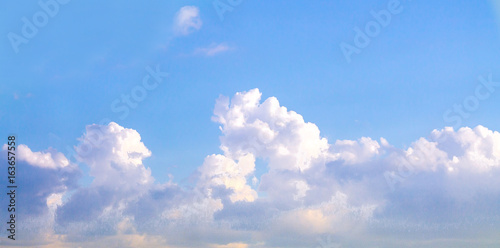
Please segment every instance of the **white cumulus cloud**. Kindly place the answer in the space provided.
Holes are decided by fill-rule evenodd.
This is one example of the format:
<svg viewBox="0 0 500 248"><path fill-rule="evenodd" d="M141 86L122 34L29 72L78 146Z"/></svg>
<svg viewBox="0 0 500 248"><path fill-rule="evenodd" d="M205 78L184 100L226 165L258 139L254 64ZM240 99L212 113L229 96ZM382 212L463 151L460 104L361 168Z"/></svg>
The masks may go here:
<svg viewBox="0 0 500 248"><path fill-rule="evenodd" d="M40 233L53 237L65 237L53 241L74 246L92 247L98 240L104 244L119 244L125 247L142 246L174 247L178 244L199 247L314 247L318 238L325 234L346 238L341 243L348 247L365 246L373 242L381 247L391 247L380 241L382 236L397 248L410 241L418 245L426 241L415 239L420 236L437 235L454 244L461 239L460 233L469 232L488 238L488 230L500 228L500 133L481 126L455 130L449 127L434 131L427 137L418 137L408 148L402 149L393 146L383 138L360 137L356 140L329 140L321 135L319 127L307 121L299 114L282 106L274 96L262 101L259 89L253 89L246 92L238 92L232 97L221 97L216 100L213 120L220 125L220 154L207 155L204 161L193 173L194 183L189 187L183 187L171 182L163 184L155 183L151 170L143 163L152 153L142 141L138 131L123 127L113 122L107 125L89 125L76 148L79 160L89 167L93 181L89 186L79 187L74 182L80 172L61 154L54 150L34 151L24 145L19 145L20 162L25 164L24 180L32 180L25 194L31 198L23 203L35 220L52 220L49 225L34 225ZM263 175L255 175L257 159L266 163ZM96 233L102 236L97 239L93 238ZM473 244L481 244L479 239Z"/></svg>

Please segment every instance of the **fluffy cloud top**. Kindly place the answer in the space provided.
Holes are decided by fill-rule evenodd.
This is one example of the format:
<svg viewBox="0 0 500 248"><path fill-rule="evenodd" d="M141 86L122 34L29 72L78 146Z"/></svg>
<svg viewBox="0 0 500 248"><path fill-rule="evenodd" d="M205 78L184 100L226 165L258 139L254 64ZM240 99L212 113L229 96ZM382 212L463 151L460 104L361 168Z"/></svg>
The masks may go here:
<svg viewBox="0 0 500 248"><path fill-rule="evenodd" d="M119 184L127 187L134 184L141 185L148 184L153 182L150 169L145 168L142 162L145 158L151 156L151 153L141 141L141 137L137 131L124 128L113 122L106 126L93 125L87 126L85 135L80 138L80 144L76 147L76 151L82 161L90 167L90 175L95 178L93 184L98 185L115 185Z"/></svg>
<svg viewBox="0 0 500 248"><path fill-rule="evenodd" d="M50 149L46 152L32 152L30 148L22 144L18 146L17 153L20 161L24 161L33 166L37 166L37 167L54 169L61 168L65 167L69 165L69 161L62 153L58 152L53 149ZM6 150L6 146L4 144L4 150Z"/></svg>
<svg viewBox="0 0 500 248"><path fill-rule="evenodd" d="M203 23L199 14L199 9L195 6L184 6L177 12L174 21L174 31L179 35L187 35L197 30L201 29Z"/></svg>
<svg viewBox="0 0 500 248"><path fill-rule="evenodd" d="M20 160L37 173L50 176L51 180L42 180L33 173L26 177L33 180L32 201L25 201L25 205L39 210L33 216L49 221L50 225L38 225L38 232L52 237L52 244L60 243L94 247L96 236L104 244L118 244L122 246L195 247L316 247L318 237L327 234L342 238L339 242L348 246L378 245L382 247L398 247L411 241L416 244L427 245L435 241L416 240L407 233L444 237L453 245L459 242L467 232L485 239L491 238L487 228L500 228L500 133L483 127L434 130L429 137L419 138L406 149L393 148L383 137L379 141L364 136L357 140L338 140L331 142L324 138L315 124L305 121L302 116L280 105L275 96L262 101L259 89L247 91L237 93L231 98L221 97L216 101L213 120L220 124L222 153L209 155L192 175L196 180L192 187L182 187L173 183L157 184L143 161L152 154L143 143L138 132L116 124L88 126L76 149L80 160L89 167L93 182L88 187L78 187L69 180L79 175L76 167L61 154L53 150L34 152L24 145L19 145ZM267 163L267 171L259 178L254 174L257 158ZM380 241L380 234L384 237L384 243Z"/></svg>
<svg viewBox="0 0 500 248"><path fill-rule="evenodd" d="M234 158L244 154L251 153L258 157L269 159L269 166L271 170L305 170L311 167L316 161L327 160L329 156L328 151L329 145L326 139L320 137L320 131L316 125L304 122L302 116L293 111L288 111L286 107L280 106L278 100L272 96L260 104L261 94L257 88L248 92L237 93L229 104L229 98L222 97L218 99L215 107L213 120L221 124L221 130L224 136L221 137L221 148L226 155Z"/></svg>
<svg viewBox="0 0 500 248"><path fill-rule="evenodd" d="M135 130L124 128L112 122L105 126L95 125L87 126L85 135L80 138L80 143L75 149L80 160L90 167L89 175L94 178L90 186L85 188L81 188L72 194L69 200L57 210L57 221L66 228L82 229L82 223L90 232L94 226L87 223L96 219L106 219L114 225L127 217L124 213L131 202L135 202L140 197L152 189L154 180L149 169L143 165L143 160L152 154L141 141L139 133ZM93 223L97 226L103 223Z"/></svg>

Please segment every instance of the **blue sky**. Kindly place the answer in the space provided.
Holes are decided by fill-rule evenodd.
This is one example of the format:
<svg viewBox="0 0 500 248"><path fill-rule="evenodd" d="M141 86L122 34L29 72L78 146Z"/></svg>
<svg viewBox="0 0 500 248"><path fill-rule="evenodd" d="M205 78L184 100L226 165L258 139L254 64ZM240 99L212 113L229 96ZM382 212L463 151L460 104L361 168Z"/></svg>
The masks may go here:
<svg viewBox="0 0 500 248"><path fill-rule="evenodd" d="M404 151L410 147L417 151L415 142L421 137L431 140L431 131L453 125L458 136L457 128L483 126L493 131L500 129L500 119L497 115L500 95L494 90L483 99L477 99L476 89L482 85L479 77L495 82L500 81L500 10L496 1L440 1L431 3L419 1L400 0L398 13L372 37L368 45L347 59L341 49L341 43L355 44L356 26L363 30L376 19L370 12L388 11L391 1L235 1L235 7L222 0L232 10L219 15L212 1L162 1L140 2L64 1L56 2L58 7L27 43L13 44L8 34L23 35L24 17L31 22L43 8L36 0L29 3L6 2L1 10L0 33L5 35L0 42L0 79L0 132L3 138L12 133L33 152L44 151L51 147L65 155L82 175L77 179L81 187L93 187L92 166L71 157L68 149L83 144L76 139L85 135L87 125L101 124L103 129L111 121L124 128L137 131L143 143L152 154L143 156L145 168L149 168L156 183L196 187L198 171L208 155L224 153L219 147L226 144L231 150L241 136L220 132L219 126L232 130L228 124L212 120L217 99L222 95L238 100L237 91L255 100L256 93L250 90L257 88L262 102L274 96L280 105L301 115L306 122L314 123L332 147L337 140L353 140L368 136L382 145L381 136L397 150ZM113 110L112 103L118 101L123 108L122 95L131 95L148 74L149 67L169 74L153 89L127 114ZM272 176L272 158L254 151L257 162L254 174L248 176L248 183L254 175L260 181L262 175ZM458 104L466 105L467 99L478 100L478 105L469 109L459 125L444 116ZM358 159L356 163L369 163L362 159L364 153L353 152ZM224 152L225 156L237 161L236 153ZM269 248L280 240L268 239ZM257 195L267 195L267 190L260 190ZM349 187L345 192L359 192ZM246 243L235 240L226 243ZM453 112L447 116L460 116ZM371 204L383 202L375 199ZM261 241L251 240L254 245Z"/></svg>
<svg viewBox="0 0 500 248"><path fill-rule="evenodd" d="M139 130L151 149L166 156L150 162L162 171L165 163L187 168L185 175L203 160L197 155L218 152L217 127L210 121L214 100L219 94L230 95L235 92L258 88L267 96L276 96L283 104L319 126L324 136L333 139L355 139L361 136L384 137L397 146L408 146L415 138L447 125L442 116L446 109L463 100L478 82L477 77L498 71L497 59L500 54L498 26L495 20L495 11L489 2L472 3L451 1L435 3L431 9L425 2L401 2L403 9L359 55L354 54L351 63L347 63L339 47L340 42L353 43L355 26L363 27L372 17L369 11L385 9L387 2L382 1L341 3L334 1L313 4L274 2L261 5L244 1L220 20L211 2L162 3L158 1L150 4L71 2L61 8L28 44L20 44L19 53L15 53L8 39L3 39L2 77L6 83L2 85L3 102L9 117L2 122L4 129L17 133L40 149L51 146L61 149L66 145L74 145L86 125L108 118L126 126ZM140 83L148 66L159 65L171 74L166 83L156 89L123 121L111 110L110 103ZM186 37L173 37L173 16L180 6L198 4L204 22L203 29ZM13 4L3 16L2 33L21 33L23 15L31 18L40 8L37 3ZM498 118L491 115L500 98L493 97L482 102L480 109L463 123L469 126L481 124L491 127L500 126ZM235 47L230 51L209 57L192 55L195 49L209 46L214 43ZM62 141L50 140L50 133L57 135ZM13 94L21 95L21 99L15 100ZM31 92L32 98L22 98Z"/></svg>

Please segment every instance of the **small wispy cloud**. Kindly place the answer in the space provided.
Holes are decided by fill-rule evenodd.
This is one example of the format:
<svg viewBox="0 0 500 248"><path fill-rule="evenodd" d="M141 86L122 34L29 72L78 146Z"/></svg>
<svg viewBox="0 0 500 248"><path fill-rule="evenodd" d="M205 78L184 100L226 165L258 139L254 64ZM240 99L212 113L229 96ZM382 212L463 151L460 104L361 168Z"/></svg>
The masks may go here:
<svg viewBox="0 0 500 248"><path fill-rule="evenodd" d="M184 6L177 12L174 21L174 30L177 35L187 35L191 33L200 29L203 23L200 16L198 7L194 6Z"/></svg>
<svg viewBox="0 0 500 248"><path fill-rule="evenodd" d="M222 43L219 44L213 43L210 46L206 47L197 48L194 52L195 55L214 56L217 54L232 50L234 49L226 44Z"/></svg>

